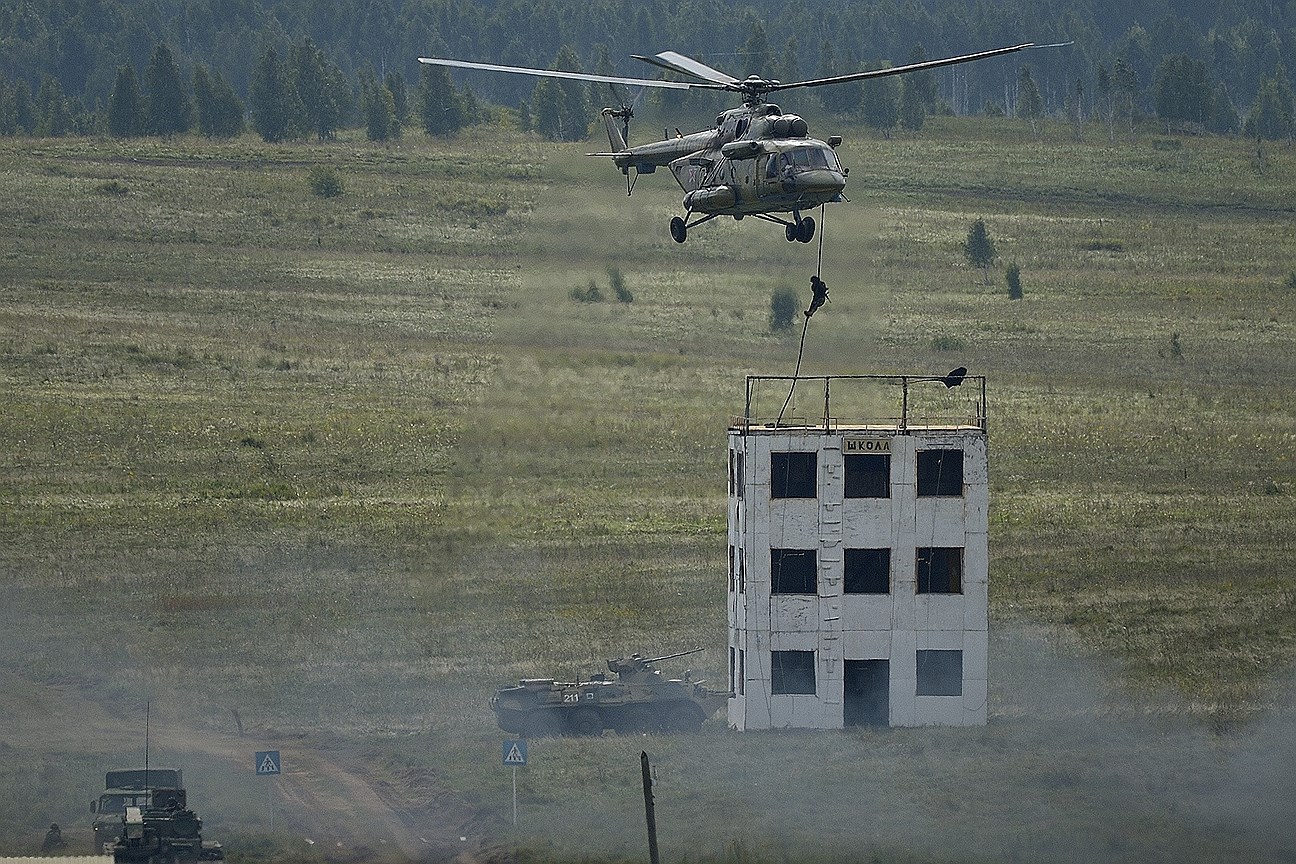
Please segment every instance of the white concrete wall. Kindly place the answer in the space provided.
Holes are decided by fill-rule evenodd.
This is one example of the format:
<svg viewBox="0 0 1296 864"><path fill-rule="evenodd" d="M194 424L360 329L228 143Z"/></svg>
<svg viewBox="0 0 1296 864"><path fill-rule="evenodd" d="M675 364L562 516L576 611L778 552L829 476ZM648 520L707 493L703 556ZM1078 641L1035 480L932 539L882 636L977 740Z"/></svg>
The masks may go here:
<svg viewBox="0 0 1296 864"><path fill-rule="evenodd" d="M731 458L741 453L743 497L730 490L728 542L734 547L734 570L728 608L730 647L743 650L745 679L728 710L729 724L738 729L842 727L845 660L888 659L890 720L892 726L985 724L987 712L988 540L988 474L985 435L978 429L911 429L859 432L730 430ZM885 438L892 456L889 499L844 499L844 439ZM964 450L964 489L961 497L917 498L917 450L934 448ZM816 549L818 560L818 596L770 594L770 548ZM845 548L891 548L891 592L886 595L845 595L843 586ZM963 548L962 594L916 594L916 548L941 546ZM817 452L817 499L770 499L770 453ZM963 651L962 696L917 696L916 651L933 649ZM774 650L816 651L816 695L774 695L770 693L770 652Z"/></svg>

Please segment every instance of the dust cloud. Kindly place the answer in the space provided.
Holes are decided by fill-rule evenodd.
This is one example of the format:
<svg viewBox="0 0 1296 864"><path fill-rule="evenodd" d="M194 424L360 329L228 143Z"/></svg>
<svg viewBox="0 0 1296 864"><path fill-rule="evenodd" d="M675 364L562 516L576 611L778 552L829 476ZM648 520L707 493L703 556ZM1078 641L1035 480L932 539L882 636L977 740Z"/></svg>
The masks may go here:
<svg viewBox="0 0 1296 864"><path fill-rule="evenodd" d="M726 860L1118 862L1125 861L1291 861L1296 853L1296 799L1289 793L1296 766L1296 723L1287 711L1240 724L1222 733L1205 722L1162 708L1151 712L1123 692L1119 669L1084 653L1066 632L1028 626L999 627L991 643L993 689L990 722L985 728L860 729L841 732L782 731L741 734L712 729L693 741L644 739L607 747L620 783L610 783L594 815L555 803L529 823L534 843L576 854L582 843L609 854L635 856L645 847L643 817L633 768L638 746L645 745L658 771L655 799L663 855L672 860L714 857Z"/></svg>

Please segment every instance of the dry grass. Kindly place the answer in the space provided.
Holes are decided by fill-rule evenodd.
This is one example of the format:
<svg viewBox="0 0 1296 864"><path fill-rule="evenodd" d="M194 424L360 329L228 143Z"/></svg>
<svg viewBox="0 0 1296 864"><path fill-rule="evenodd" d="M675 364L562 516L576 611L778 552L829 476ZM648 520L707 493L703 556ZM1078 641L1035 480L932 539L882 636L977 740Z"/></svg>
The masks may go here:
<svg viewBox="0 0 1296 864"><path fill-rule="evenodd" d="M645 177L627 200L614 173L580 153L491 129L450 143L271 148L255 144L5 143L0 181L0 441L0 530L6 655L29 681L66 686L127 717L150 698L197 727L228 727L231 707L255 733L325 732L362 740L486 808L502 808L506 779L486 698L496 685L524 674L587 674L618 653L705 647L694 668L724 680L724 426L742 407L744 374L790 374L797 341L767 334L770 291L805 287L817 254L762 223L711 223L678 247L664 230L679 197L666 176ZM1296 645L1288 562L1296 529L1296 416L1283 383L1293 377L1294 295L1281 286L1296 250L1283 184L1294 163L1277 152L1259 177L1242 142L1188 141L1179 149L1028 140L1015 126L937 120L921 139L850 143L852 201L826 212L824 272L832 302L810 324L805 373L941 372L962 364L991 378L993 701L987 730L744 736L550 743L524 777L527 822L518 836L557 856L641 854L630 762L645 745L663 765L662 816L673 856L719 854L734 839L733 816L769 827L757 849L795 856L1021 860L1281 858L1287 813L1257 804L1281 782L1253 763L1273 743ZM1019 261L1026 299L1010 303L999 269L986 289L958 249L974 218L984 218L1004 260ZM573 303L568 292L621 270L635 302ZM0 838L35 829L7 773ZM336 167L348 192L328 201L311 196L306 176L319 163ZM223 800L214 824L257 826L255 812ZM89 790L59 798L74 821ZM82 770L89 760L73 752L54 773ZM815 414L814 395L800 392L792 410Z"/></svg>

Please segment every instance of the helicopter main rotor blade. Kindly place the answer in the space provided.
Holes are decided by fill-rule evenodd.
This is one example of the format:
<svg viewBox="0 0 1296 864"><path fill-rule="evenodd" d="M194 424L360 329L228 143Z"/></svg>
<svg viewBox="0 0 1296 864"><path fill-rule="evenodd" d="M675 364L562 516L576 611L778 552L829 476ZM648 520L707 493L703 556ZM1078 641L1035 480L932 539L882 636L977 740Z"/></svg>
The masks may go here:
<svg viewBox="0 0 1296 864"><path fill-rule="evenodd" d="M1017 45L948 58L920 62L892 68L860 72L798 82L773 84L768 88L769 92L802 87L812 87L885 77L955 65L1016 52L1035 47L1060 47L1058 46L1036 46L1031 42Z"/></svg>
<svg viewBox="0 0 1296 864"><path fill-rule="evenodd" d="M665 69L682 73L719 85L729 85L737 83L738 79L691 58L673 51L663 51L651 57L642 55L630 55L636 59Z"/></svg>
<svg viewBox="0 0 1296 864"><path fill-rule="evenodd" d="M706 86L688 82L680 82L613 76L555 70L549 70L437 58L419 57L419 62L424 64L489 71L513 73L544 77L654 87L669 89L690 89Z"/></svg>

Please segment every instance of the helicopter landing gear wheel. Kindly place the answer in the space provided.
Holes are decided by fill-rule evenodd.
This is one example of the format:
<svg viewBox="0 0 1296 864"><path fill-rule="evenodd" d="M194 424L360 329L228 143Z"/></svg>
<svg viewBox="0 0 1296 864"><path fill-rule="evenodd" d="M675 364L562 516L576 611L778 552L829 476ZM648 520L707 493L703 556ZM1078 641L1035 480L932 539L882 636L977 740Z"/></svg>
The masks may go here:
<svg viewBox="0 0 1296 864"><path fill-rule="evenodd" d="M797 240L798 228L796 224L792 223L785 224L785 236L788 242L793 242Z"/></svg>
<svg viewBox="0 0 1296 864"><path fill-rule="evenodd" d="M677 243L683 244L687 238L687 226L683 218L677 216L672 218L670 222L670 232L673 240Z"/></svg>
<svg viewBox="0 0 1296 864"><path fill-rule="evenodd" d="M815 220L811 217L807 216L800 221L795 227L795 239L802 243L810 243L814 236L816 225Z"/></svg>

